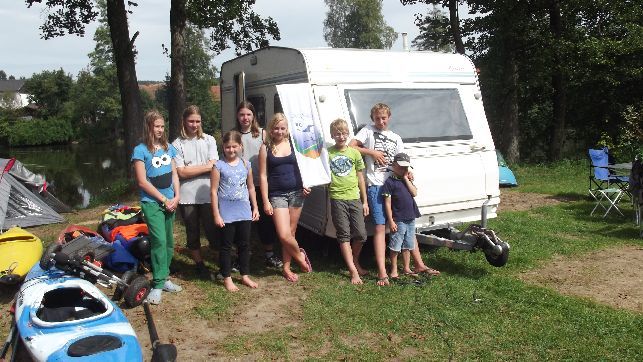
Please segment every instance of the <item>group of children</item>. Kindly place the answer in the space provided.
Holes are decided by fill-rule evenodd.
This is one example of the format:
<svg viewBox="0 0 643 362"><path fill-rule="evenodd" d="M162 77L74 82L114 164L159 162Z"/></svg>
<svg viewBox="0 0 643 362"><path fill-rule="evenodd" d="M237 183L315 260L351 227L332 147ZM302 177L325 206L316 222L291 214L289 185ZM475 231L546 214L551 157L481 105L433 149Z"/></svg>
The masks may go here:
<svg viewBox="0 0 643 362"><path fill-rule="evenodd" d="M296 282L299 277L290 267L294 261L305 274L313 269L304 249L299 247L295 234L305 198L311 190L303 186L285 116L280 113L275 114L264 130L259 127L252 104L244 100L237 108L237 127L222 136L223 158L219 160L214 137L203 133L198 106L189 106L183 113L180 136L170 145L167 140L163 118L156 110L146 113L144 141L133 150L132 160L141 199L141 206L149 227L153 278L149 301L155 305L161 302L162 292L179 292L182 288L169 279L169 267L174 251L173 228L175 210L179 210L186 229L187 245L199 275L207 279L210 274L200 254L200 230L202 225L211 247L219 243L219 267L225 288L230 291L238 290L231 277L233 245L237 250L241 283L254 289L259 285L249 277L250 241L252 222L257 221L259 237L264 248L267 265L281 268L285 280ZM335 145L328 149L331 172L330 194L332 219L337 232L337 238L353 284L361 284L366 271L359 263L360 252L367 237L364 218L370 215L375 227L374 244L377 267L377 285L389 285L388 277L398 278L397 257L402 254L403 274L425 273L436 276L439 272L426 266L423 262L416 242L414 220L420 214L413 198L417 193L410 168L410 157L404 153L402 139L387 127L392 112L388 106L378 103L371 110L372 124L359 131L349 143L349 129L346 121L337 118L329 127ZM387 221L391 232L389 245L391 264L390 274L385 269L385 228ZM273 251L275 239L281 242L282 259L277 258ZM410 266L411 255L414 261L414 270Z"/></svg>

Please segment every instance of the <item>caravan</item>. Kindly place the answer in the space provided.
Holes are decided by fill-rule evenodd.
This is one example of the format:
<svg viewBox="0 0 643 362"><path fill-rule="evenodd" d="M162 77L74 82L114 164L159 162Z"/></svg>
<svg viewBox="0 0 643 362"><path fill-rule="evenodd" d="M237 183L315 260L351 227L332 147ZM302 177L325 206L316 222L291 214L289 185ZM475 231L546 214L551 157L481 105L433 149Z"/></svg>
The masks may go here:
<svg viewBox="0 0 643 362"><path fill-rule="evenodd" d="M485 115L475 67L467 57L457 54L447 54L419 51L398 51L339 49L297 49L278 47L266 47L223 63L221 72L222 129L234 128L236 106L243 98L253 103L259 123L264 126L274 112L284 112L294 129L315 125L315 132L308 132L312 144L317 142L325 147L334 144L328 126L336 117L347 120L353 136L363 126L370 123L370 109L377 102L387 103L392 109L390 129L400 135L412 160L418 193L416 200L422 216L416 220L419 242L468 250L482 248L491 264L500 266L507 262L509 245L496 237L493 231L486 229L486 218L495 217L499 201L499 179L495 148ZM334 236L334 229L330 218L326 187L316 187L304 207L299 224L317 233ZM292 103L310 104L310 122L301 124L302 114L293 111ZM480 220L482 215L483 224L460 232L453 227L459 224ZM446 238L433 236L439 228L449 231Z"/></svg>

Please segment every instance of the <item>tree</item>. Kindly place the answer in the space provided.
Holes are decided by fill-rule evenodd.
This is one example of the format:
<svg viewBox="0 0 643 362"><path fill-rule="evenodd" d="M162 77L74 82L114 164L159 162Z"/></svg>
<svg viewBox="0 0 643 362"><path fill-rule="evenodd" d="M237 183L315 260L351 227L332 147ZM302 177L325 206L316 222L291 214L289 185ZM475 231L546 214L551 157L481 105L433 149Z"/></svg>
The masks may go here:
<svg viewBox="0 0 643 362"><path fill-rule="evenodd" d="M450 40L449 21L444 12L442 11L434 5L423 18L420 14L416 14L416 18L415 23L418 27L420 31L419 35L412 41L412 45L419 50L429 50L439 52L452 52L454 48Z"/></svg>
<svg viewBox="0 0 643 362"><path fill-rule="evenodd" d="M435 15L431 11L423 18L417 13L415 24L420 28L421 33L417 38L421 38L425 32L427 38L433 38L433 42L438 41L442 44L454 44L456 52L460 54L465 54L465 49L460 28L460 21L458 13L458 5L464 1L452 0L399 0L404 5L415 4L419 2L432 5L435 12L435 6L440 5L449 9L449 16L447 25L442 18L435 18ZM450 37L451 41L447 41L447 33Z"/></svg>
<svg viewBox="0 0 643 362"><path fill-rule="evenodd" d="M4 70L0 70L0 80L7 80L7 76Z"/></svg>
<svg viewBox="0 0 643 362"><path fill-rule="evenodd" d="M324 40L332 47L339 48L390 49L393 43L397 38L397 34L394 29L386 24L382 12L382 0L325 0L328 10L324 23Z"/></svg>
<svg viewBox="0 0 643 362"><path fill-rule="evenodd" d="M106 10L116 67L123 113L124 135L127 152L131 152L137 139L142 133L143 123L142 125L143 115L135 68L134 51L134 43L138 32L130 39L127 18L127 11L124 0L106 0ZM68 34L84 35L86 25L95 20L99 14L93 0L78 0L70 3L62 0L45 0L45 4L49 10L44 24L40 27L43 39L47 39ZM29 8L35 3L42 3L43 0L26 0ZM134 2L128 0L128 5L137 6Z"/></svg>
<svg viewBox="0 0 643 362"><path fill-rule="evenodd" d="M57 115L62 112L64 104L70 99L70 93L73 83L71 75L65 73L62 68L56 71L50 71L46 70L40 73L33 74L31 78L25 82L24 88L29 95L30 102L35 103L39 108L38 112L42 117L47 118Z"/></svg>
<svg viewBox="0 0 643 362"><path fill-rule="evenodd" d="M235 51L239 56L242 51L250 51L254 48L268 46L268 36L278 40L280 39L278 27L272 18L263 19L251 10L256 0L195 0L191 1L183 0L172 0L170 16L171 44L171 63L169 116L170 130L170 138L176 137L178 131L181 113L185 107L187 97L186 93L190 85L186 83L187 79L185 74L186 64L186 29L188 21L201 29L214 29L210 34L210 49L217 54L229 47L231 43L235 45Z"/></svg>

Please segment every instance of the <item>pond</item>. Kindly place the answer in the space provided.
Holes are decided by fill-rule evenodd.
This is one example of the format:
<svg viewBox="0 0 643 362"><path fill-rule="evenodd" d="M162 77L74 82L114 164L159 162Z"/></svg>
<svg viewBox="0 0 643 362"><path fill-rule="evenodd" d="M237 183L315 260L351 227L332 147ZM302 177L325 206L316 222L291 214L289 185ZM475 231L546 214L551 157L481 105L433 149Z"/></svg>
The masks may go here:
<svg viewBox="0 0 643 362"><path fill-rule="evenodd" d="M0 157L5 158L14 157L25 165L32 172L44 175L54 195L64 203L74 208L84 208L88 206L92 198L109 188L112 183L125 178L129 163L126 158L123 147L104 144L99 145L74 144L70 145L18 148L0 148Z"/></svg>

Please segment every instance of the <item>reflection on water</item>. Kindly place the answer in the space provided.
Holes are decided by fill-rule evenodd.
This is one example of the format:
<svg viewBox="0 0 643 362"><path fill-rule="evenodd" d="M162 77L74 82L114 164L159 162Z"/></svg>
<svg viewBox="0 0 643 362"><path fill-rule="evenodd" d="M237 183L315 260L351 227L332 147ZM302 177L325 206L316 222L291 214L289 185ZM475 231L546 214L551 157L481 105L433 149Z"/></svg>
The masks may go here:
<svg viewBox="0 0 643 362"><path fill-rule="evenodd" d="M56 197L68 205L77 208L86 208L94 195L98 195L114 181L126 177L126 168L128 164L123 148L109 145L65 145L63 146L55 146L20 148L0 148L0 157L5 158L14 157L25 165L32 172L45 175L47 181Z"/></svg>

